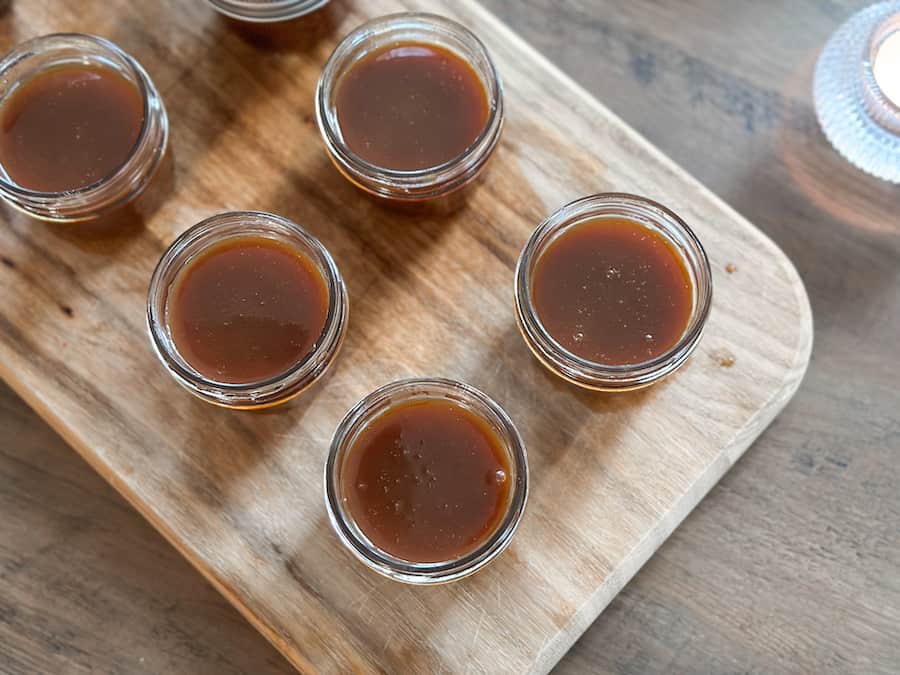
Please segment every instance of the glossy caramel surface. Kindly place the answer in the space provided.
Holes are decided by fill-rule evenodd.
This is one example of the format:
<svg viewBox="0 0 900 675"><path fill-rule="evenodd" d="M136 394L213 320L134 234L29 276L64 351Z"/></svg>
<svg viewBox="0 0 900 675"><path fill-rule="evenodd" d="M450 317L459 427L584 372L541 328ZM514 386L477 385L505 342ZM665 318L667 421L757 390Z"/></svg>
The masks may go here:
<svg viewBox="0 0 900 675"><path fill-rule="evenodd" d="M459 157L477 140L487 122L489 107L487 91L475 69L457 54L440 46L421 43L406 43L387 46L366 55L351 67L338 83L335 102L338 121L344 141L351 151L370 164L391 170L408 171L432 168Z"/></svg>
<svg viewBox="0 0 900 675"><path fill-rule="evenodd" d="M43 192L61 192L85 187L112 175L126 162L138 140L144 120L143 99L138 88L113 69L101 66L74 64L52 68L26 81L0 105L0 163L12 181L27 189Z"/></svg>
<svg viewBox="0 0 900 675"><path fill-rule="evenodd" d="M227 240L201 253L180 272L174 283L167 306L167 319L177 352L201 375L218 383L250 383L277 376L304 359L314 347L324 328L329 306L328 291L325 280L315 265L305 254L282 242L261 236L246 236Z"/></svg>
<svg viewBox="0 0 900 675"><path fill-rule="evenodd" d="M490 536L506 513L510 494L510 469L508 457L500 439L490 426L476 414L452 402L441 400L423 400L398 405L379 416L359 435L348 451L341 477L346 504L351 515L367 538L379 548L398 558L419 563L451 560L472 552Z"/></svg>
<svg viewBox="0 0 900 675"><path fill-rule="evenodd" d="M550 335L567 350L588 361L610 365L637 364L661 355L676 344L686 330L693 308L693 290L690 277L682 257L662 235L633 220L615 217L603 217L577 224L564 231L545 249L536 262L531 279L532 301L538 318Z"/></svg>

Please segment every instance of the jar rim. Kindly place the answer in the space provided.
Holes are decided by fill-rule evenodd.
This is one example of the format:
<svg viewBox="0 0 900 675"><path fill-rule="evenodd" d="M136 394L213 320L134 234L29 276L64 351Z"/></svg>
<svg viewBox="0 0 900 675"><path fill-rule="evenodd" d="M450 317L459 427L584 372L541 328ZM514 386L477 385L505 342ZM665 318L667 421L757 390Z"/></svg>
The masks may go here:
<svg viewBox="0 0 900 675"><path fill-rule="evenodd" d="M319 129L330 155L338 166L351 180L370 192L399 199L426 199L453 191L473 178L491 155L499 140L504 120L503 89L500 75L484 43L470 29L458 22L435 13L410 11L381 16L361 24L340 41L325 64L316 88L316 118ZM488 116L479 134L462 153L435 166L412 170L399 170L382 167L367 161L351 150L344 141L330 103L344 72L366 54L364 44L405 29L417 30L424 35L446 37L459 42L452 46L436 41L441 46L450 49L468 63L478 74L488 99Z"/></svg>
<svg viewBox="0 0 900 675"><path fill-rule="evenodd" d="M335 261L325 246L298 224L281 216L261 211L231 211L213 215L192 226L176 238L163 254L154 271L149 285L146 318L152 344L157 355L175 379L192 393L213 404L236 408L256 408L280 403L302 392L323 374L333 361L343 341L346 332L349 304L345 285ZM234 383L217 381L204 375L191 366L179 352L168 331L168 296L179 275L198 255L223 241L253 235L273 237L309 257L325 281L328 292L328 309L323 328L312 349L284 371L261 380Z"/></svg>
<svg viewBox="0 0 900 675"><path fill-rule="evenodd" d="M251 0L208 0L209 4L217 11L223 15L235 19L255 23L266 23L289 20L302 17L326 6L330 0L270 0L265 3L255 2Z"/></svg>
<svg viewBox="0 0 900 675"><path fill-rule="evenodd" d="M152 119L151 100L157 96L149 76L137 60L110 40L93 34L73 32L58 32L35 37L18 44L0 58L0 79L12 67L35 56L32 52L36 46L50 49L66 47L65 40L75 40L90 43L108 51L127 66L133 78L133 82L141 96L143 117L139 133L127 156L114 172L87 185L75 189L59 191L44 191L28 189L8 179L0 171L0 188L26 198L56 199L67 200L87 197L127 174L133 159L146 140L150 130ZM161 149L156 160L156 165L160 162L166 146L168 135L167 124L163 124L162 132ZM30 74L29 79L35 77L38 73ZM155 172L155 165L149 173ZM56 66L50 65L48 69Z"/></svg>
<svg viewBox="0 0 900 675"><path fill-rule="evenodd" d="M345 547L367 567L391 579L414 585L431 585L451 582L474 574L499 556L509 545L523 517L529 489L528 462L524 442L505 410L492 398L475 387L459 381L443 378L425 377L399 380L383 385L360 400L348 411L335 431L324 468L324 486L325 500L331 526ZM502 442L507 453L514 476L505 514L492 533L476 548L465 555L450 560L426 563L413 562L396 557L379 548L368 539L342 504L340 492L342 464L359 434L373 422L397 406L416 400L448 400L465 408L487 422Z"/></svg>
<svg viewBox="0 0 900 675"><path fill-rule="evenodd" d="M619 391L645 387L673 372L685 362L695 348L702 334L712 304L712 273L706 252L693 230L676 214L662 204L641 196L627 193L599 193L573 201L557 210L535 229L519 256L515 273L515 297L517 317L520 329L530 349L545 366L573 384L594 390ZM531 287L534 268L547 246L569 228L590 220L610 216L623 217L653 229L672 246L683 262L691 277L693 298L691 315L678 341L664 352L648 360L632 364L607 364L591 361L575 354L558 342L544 326L534 306Z"/></svg>

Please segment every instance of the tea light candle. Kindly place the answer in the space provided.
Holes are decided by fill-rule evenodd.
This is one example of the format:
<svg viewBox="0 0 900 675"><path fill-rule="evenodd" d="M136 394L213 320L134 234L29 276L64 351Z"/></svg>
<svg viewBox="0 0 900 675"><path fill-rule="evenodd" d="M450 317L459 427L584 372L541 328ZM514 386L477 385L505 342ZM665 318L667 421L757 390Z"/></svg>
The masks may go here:
<svg viewBox="0 0 900 675"><path fill-rule="evenodd" d="M832 35L822 52L817 63L814 82L814 97L817 116L826 137L843 157L862 170L886 181L900 183L900 47L900 0L890 0L872 5L855 14Z"/></svg>

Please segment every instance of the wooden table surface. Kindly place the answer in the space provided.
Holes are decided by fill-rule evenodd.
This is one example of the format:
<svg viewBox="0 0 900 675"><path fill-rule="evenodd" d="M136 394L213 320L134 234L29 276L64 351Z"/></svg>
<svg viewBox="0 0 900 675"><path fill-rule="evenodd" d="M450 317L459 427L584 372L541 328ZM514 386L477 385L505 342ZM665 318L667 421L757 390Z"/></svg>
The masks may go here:
<svg viewBox="0 0 900 675"><path fill-rule="evenodd" d="M771 236L794 261L807 286L816 320L816 344L808 376L795 400L603 614L558 667L559 673L780 672L900 672L900 399L895 381L900 375L900 190L854 171L831 151L815 122L809 94L813 59L832 30L865 2L791 0L728 4L704 0L662 3L645 0L483 0L493 10L621 116ZM0 386L0 673L289 673L289 665L120 497L7 389Z"/></svg>

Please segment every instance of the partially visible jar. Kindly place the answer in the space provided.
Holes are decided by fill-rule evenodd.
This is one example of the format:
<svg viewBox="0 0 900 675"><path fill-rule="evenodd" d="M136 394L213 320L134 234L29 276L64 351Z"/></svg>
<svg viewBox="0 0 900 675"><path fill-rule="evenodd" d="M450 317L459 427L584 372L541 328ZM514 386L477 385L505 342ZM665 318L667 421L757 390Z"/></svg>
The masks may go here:
<svg viewBox="0 0 900 675"><path fill-rule="evenodd" d="M492 154L500 138L504 117L502 88L498 72L484 44L467 28L449 19L433 14L409 12L381 17L362 25L347 36L337 47L326 64L318 84L316 95L316 112L318 125L330 157L342 174L358 187L375 196L403 202L418 202L443 197L470 183L480 172ZM483 128L476 138L460 155L437 165L414 170L397 170L370 163L349 148L341 128L336 101L342 78L367 56L380 49L407 44L432 45L447 51L463 60L475 72L486 95L487 113Z"/></svg>
<svg viewBox="0 0 900 675"><path fill-rule="evenodd" d="M697 237L687 224L672 211L658 203L640 196L622 193L605 193L579 199L557 210L534 231L519 257L515 275L515 301L518 323L525 341L538 360L552 372L573 384L592 390L613 392L639 389L648 386L673 373L682 366L697 346L710 311L712 299L712 274L705 250ZM680 335L671 347L657 355L642 361L622 363L604 363L592 361L577 355L562 345L545 326L535 306L533 291L534 272L544 254L555 242L569 231L583 224L604 219L623 219L637 224L664 240L681 261L690 284L690 301L689 314Z"/></svg>
<svg viewBox="0 0 900 675"><path fill-rule="evenodd" d="M217 214L188 229L174 241L158 263L150 282L147 305L147 322L152 344L159 358L172 377L192 394L212 404L233 409L260 409L282 404L299 395L325 374L339 352L346 332L349 308L346 287L335 262L325 247L296 223L276 215L262 212L245 211ZM323 281L327 294L327 306L321 332L313 343L311 350L286 369L262 380L234 382L219 381L193 367L179 350L171 323L173 294L183 273L204 254L227 242L262 237L297 252L312 263Z"/></svg>
<svg viewBox="0 0 900 675"><path fill-rule="evenodd" d="M315 11L327 5L330 0L208 0L209 4L220 13L226 16L237 20L260 23L284 21L295 19Z"/></svg>
<svg viewBox="0 0 900 675"><path fill-rule="evenodd" d="M0 111L16 92L34 78L55 69L67 66L92 66L112 70L137 89L143 104L143 116L137 140L123 164L111 174L83 187L57 192L44 192L27 188L16 183L0 164L0 196L18 210L40 219L59 222L75 222L97 218L133 200L147 187L164 157L168 136L168 120L162 100L148 74L136 60L110 41L97 36L71 33L46 35L20 44L0 59Z"/></svg>

